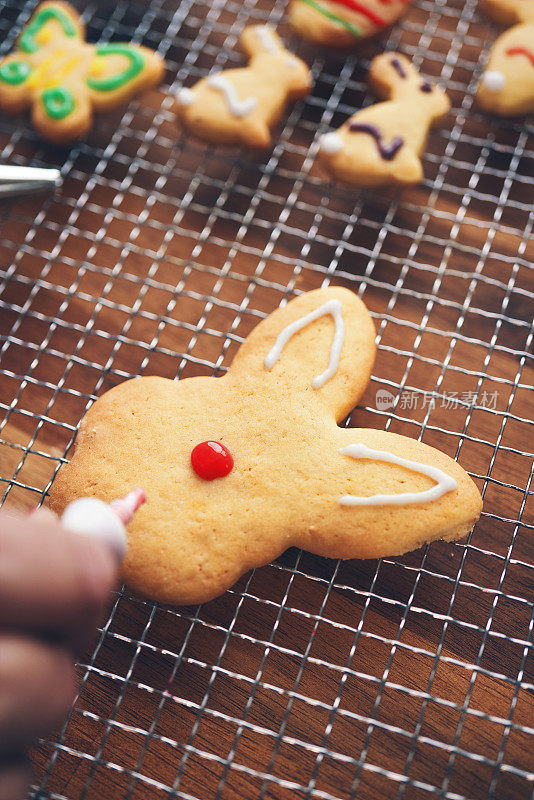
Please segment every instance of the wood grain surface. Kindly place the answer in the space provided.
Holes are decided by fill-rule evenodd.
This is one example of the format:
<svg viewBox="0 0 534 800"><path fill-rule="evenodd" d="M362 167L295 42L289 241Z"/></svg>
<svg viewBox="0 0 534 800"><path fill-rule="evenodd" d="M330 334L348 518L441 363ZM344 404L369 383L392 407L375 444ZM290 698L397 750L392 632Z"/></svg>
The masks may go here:
<svg viewBox="0 0 534 800"><path fill-rule="evenodd" d="M80 418L94 398L132 375L221 375L253 325L288 297L330 282L359 290L376 323L379 349L372 382L348 425L387 428L422 440L458 458L484 492L484 515L468 541L436 544L398 559L339 563L290 550L274 564L247 575L226 595L201 607L177 609L156 606L120 590L93 647L79 663L80 693L64 727L34 749L35 798L63 800L245 800L307 798L350 800L423 800L427 798L527 800L532 792L533 668L531 644L534 504L532 489L532 256L534 133L525 121L501 121L481 115L472 104L477 76L497 31L480 14L474 1L417 2L387 37L349 57L317 51L292 37L283 18L283 3L119 2L86 7L89 38L130 39L161 49L168 62L167 84L127 107L101 117L88 139L67 149L42 145L23 118L0 118L0 157L5 161L63 166L64 184L54 197L28 197L0 202L0 457L3 498L9 506L25 510L43 499L74 438ZM316 134L338 126L354 109L373 100L364 83L369 58L383 47L398 48L449 89L453 108L430 137L423 185L399 192L361 192L329 184L314 159ZM172 93L217 66L241 63L232 45L244 23L269 19L314 70L315 93L289 113L273 150L259 155L207 147L180 132L172 112ZM34 6L10 0L0 9L0 42L8 39ZM395 408L377 408L377 391L391 392Z"/></svg>

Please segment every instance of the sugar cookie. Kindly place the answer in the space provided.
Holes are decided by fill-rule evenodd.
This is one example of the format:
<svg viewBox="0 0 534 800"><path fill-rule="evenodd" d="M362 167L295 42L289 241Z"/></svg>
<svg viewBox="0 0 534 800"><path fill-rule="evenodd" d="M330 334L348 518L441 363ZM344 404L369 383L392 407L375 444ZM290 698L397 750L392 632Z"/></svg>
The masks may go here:
<svg viewBox="0 0 534 800"><path fill-rule="evenodd" d="M492 49L488 63L479 83L476 100L479 106L485 110L504 116L513 116L534 111L534 2L530 0L484 0L483 8L494 20L511 28L499 36Z"/></svg>
<svg viewBox="0 0 534 800"><path fill-rule="evenodd" d="M420 156L425 146L428 129L446 114L450 107L447 95L439 88L422 79L407 58L397 53L386 53L373 59L369 73L369 80L377 95L392 99L362 109L349 118L337 131L324 134L319 141L319 159L326 169L338 180L361 186L373 186L383 184L414 184L423 180L423 170Z"/></svg>
<svg viewBox="0 0 534 800"><path fill-rule="evenodd" d="M55 1L41 3L18 38L16 50L0 61L0 109L10 113L20 113L31 107L33 125L45 139L58 144L68 142L87 134L92 126L93 110L106 111L129 99L135 94L158 83L163 75L164 63L159 55L141 46L123 43L96 45L87 44L84 39L84 27L77 12L66 2Z"/></svg>
<svg viewBox="0 0 534 800"><path fill-rule="evenodd" d="M293 545L332 558L371 558L398 555L435 539L455 540L467 534L481 512L481 498L472 480L454 460L422 443L390 432L336 426L359 401L369 380L375 353L375 332L369 313L355 294L343 288L326 288L303 294L269 316L254 329L240 349L224 378L194 377L177 382L157 377L132 378L99 398L81 422L74 457L60 472L52 487L50 505L59 513L74 498L92 494L107 502L142 482L148 499L128 526L128 549L122 570L127 583L142 594L169 603L190 604L209 600L227 589L248 569L265 564Z"/></svg>
<svg viewBox="0 0 534 800"><path fill-rule="evenodd" d="M412 0L291 0L289 7L289 21L293 28L304 38L317 44L332 47L345 48L354 46L360 40L376 36L396 21Z"/></svg>
<svg viewBox="0 0 534 800"><path fill-rule="evenodd" d="M202 79L192 88L181 88L177 95L177 116L187 128L198 137L213 143L234 144L242 143L250 147L265 148L271 145L271 129L281 118L288 103L307 96L312 88L311 74L306 64L287 50L276 32L269 27L256 25L245 28L240 37L240 45L250 60L249 67L225 70Z"/></svg>

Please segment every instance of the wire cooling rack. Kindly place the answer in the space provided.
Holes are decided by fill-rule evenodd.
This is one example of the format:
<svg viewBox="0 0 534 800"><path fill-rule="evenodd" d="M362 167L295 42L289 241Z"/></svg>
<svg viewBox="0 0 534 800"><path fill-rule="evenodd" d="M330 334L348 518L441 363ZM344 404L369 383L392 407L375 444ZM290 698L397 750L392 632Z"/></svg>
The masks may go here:
<svg viewBox="0 0 534 800"><path fill-rule="evenodd" d="M187 800L317 798L328 800L530 798L534 787L531 641L534 505L532 486L532 322L533 130L519 121L498 121L479 114L472 103L477 79L497 31L480 15L473 0L418 1L383 44L400 49L448 88L454 109L430 137L423 185L400 192L350 190L329 183L316 164L317 136L372 99L365 85L366 67L381 44L369 44L353 57L317 51L296 40L284 22L284 3L157 0L150 3L116 1L88 5L83 11L90 40L129 39L160 50L168 62L168 85L101 119L87 140L66 148L45 147L22 119L0 119L0 158L13 163L61 166L65 183L55 197L26 198L0 204L1 307L1 447L3 500L23 509L43 500L73 441L80 418L98 394L133 375L218 375L226 370L239 344L257 322L293 294L333 282L360 292L376 322L379 351L372 384L348 425L387 428L432 443L462 462L484 493L484 515L471 537L457 544L438 543L398 559L338 563L291 550L274 564L247 575L220 599L198 608L168 609L118 591L94 649L79 664L79 695L63 727L34 750L34 798L41 800ZM271 21L314 68L315 93L289 111L271 151L261 156L205 146L177 131L172 106L173 92L216 67L241 63L233 46L247 22ZM34 1L0 0L0 38L6 51L33 10Z"/></svg>

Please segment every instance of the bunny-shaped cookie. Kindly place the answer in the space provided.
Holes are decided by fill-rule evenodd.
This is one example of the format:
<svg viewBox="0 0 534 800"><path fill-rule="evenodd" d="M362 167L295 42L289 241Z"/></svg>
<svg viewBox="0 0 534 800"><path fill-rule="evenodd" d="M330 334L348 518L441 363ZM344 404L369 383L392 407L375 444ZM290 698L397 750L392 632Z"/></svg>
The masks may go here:
<svg viewBox="0 0 534 800"><path fill-rule="evenodd" d="M288 11L290 24L303 38L320 45L337 48L351 48L362 40L378 35L395 22L411 2L411 0L291 0Z"/></svg>
<svg viewBox="0 0 534 800"><path fill-rule="evenodd" d="M534 111L534 0L484 0L483 9L496 21L507 26L512 26L498 38L492 49L487 66L482 76L477 92L477 103L482 109L504 116L513 116Z"/></svg>
<svg viewBox="0 0 534 800"><path fill-rule="evenodd" d="M333 558L373 558L400 554L440 537L451 541L467 534L481 512L481 498L472 480L454 460L422 443L389 432L336 426L359 400L369 380L375 353L373 324L363 303L349 289L327 288L303 294L262 321L245 340L224 378L196 377L177 382L157 377L135 378L110 390L93 405L80 425L75 453L70 463L62 468L52 487L50 505L59 513L74 498L89 494L109 501L137 484L145 487L147 500L128 527L128 552L122 568L126 582L147 597L178 604L208 601L232 585L245 570L265 564L293 545Z"/></svg>
<svg viewBox="0 0 534 800"><path fill-rule="evenodd" d="M420 182L424 176L420 155L425 145L428 129L449 110L450 104L446 94L440 89L422 79L407 58L397 53L388 53L377 56L371 63L369 74L370 84L379 96L393 99L364 108L353 115L336 131L323 135L320 140L319 158L327 170L338 180L361 186L372 186L391 183L412 184Z"/></svg>
<svg viewBox="0 0 534 800"><path fill-rule="evenodd" d="M227 70L201 79L192 89L182 88L177 95L178 115L184 125L200 138L216 143L231 144L243 143L250 147L265 148L271 145L271 129L280 119L288 103L309 95L312 85L311 75L306 64L288 51L275 31L267 26L249 26L244 29L240 37L240 44L251 62L247 67Z"/></svg>

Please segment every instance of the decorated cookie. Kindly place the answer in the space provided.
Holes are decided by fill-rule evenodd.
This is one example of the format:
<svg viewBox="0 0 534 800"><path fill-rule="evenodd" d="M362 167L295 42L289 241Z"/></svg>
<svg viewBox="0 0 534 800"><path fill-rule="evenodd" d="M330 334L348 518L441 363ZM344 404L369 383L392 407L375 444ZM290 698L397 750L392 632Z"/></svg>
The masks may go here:
<svg viewBox="0 0 534 800"><path fill-rule="evenodd" d="M269 26L248 26L241 34L240 43L250 62L248 67L222 71L202 79L192 88L181 88L177 95L178 116L184 125L195 135L210 142L228 144L244 144L251 147L265 148L271 145L271 129L281 118L288 103L307 96L312 88L311 75L306 64L288 51L277 34Z"/></svg>
<svg viewBox="0 0 534 800"><path fill-rule="evenodd" d="M423 180L423 170L420 156L425 146L428 129L449 110L450 104L446 94L442 90L423 79L405 57L397 53L381 54L372 61L369 74L370 83L377 94L390 100L362 109L352 116L336 131L323 135L319 142L319 158L324 167L338 180L361 186L373 186L383 184L414 184Z"/></svg>
<svg viewBox="0 0 534 800"><path fill-rule="evenodd" d="M412 0L291 0L289 8L289 19L292 26L303 38L320 45L343 48L352 47L362 39L366 39L380 34L397 20Z"/></svg>
<svg viewBox="0 0 534 800"><path fill-rule="evenodd" d="M137 92L156 85L162 79L164 64L159 55L143 47L124 43L105 44L100 46L87 44L84 39L84 28L76 11L65 2L45 2L39 6L19 37L16 50L0 61L0 109L9 113L18 113L30 108L34 126L44 138L54 143L64 143L86 135L92 126L93 110L106 111L127 100Z"/></svg>
<svg viewBox="0 0 534 800"><path fill-rule="evenodd" d="M477 92L477 103L482 109L504 116L513 116L534 111L534 0L484 0L483 9L496 21L507 26L512 26L499 37L492 49L487 66L482 76Z"/></svg>
<svg viewBox="0 0 534 800"><path fill-rule="evenodd" d="M301 295L262 321L245 340L224 378L197 377L176 381L155 377L134 378L112 389L95 402L81 423L74 457L60 472L52 487L50 505L59 513L73 499L90 494L108 502L138 483L145 487L147 500L128 526L128 549L123 567L125 581L142 594L165 602L190 604L207 601L231 586L243 572L268 562L293 545L323 556L338 558L371 558L398 555L438 538L452 540L465 536L481 513L481 498L473 482L454 460L418 441L380 430L337 427L362 396L369 379L375 354L375 331L367 309L354 293L342 288L328 288Z"/></svg>

